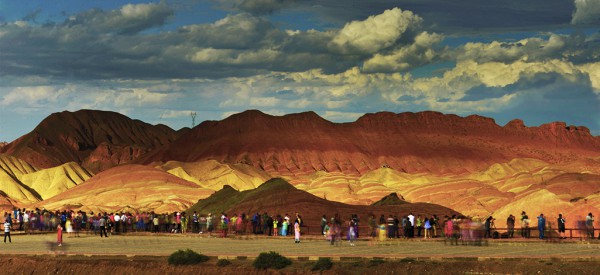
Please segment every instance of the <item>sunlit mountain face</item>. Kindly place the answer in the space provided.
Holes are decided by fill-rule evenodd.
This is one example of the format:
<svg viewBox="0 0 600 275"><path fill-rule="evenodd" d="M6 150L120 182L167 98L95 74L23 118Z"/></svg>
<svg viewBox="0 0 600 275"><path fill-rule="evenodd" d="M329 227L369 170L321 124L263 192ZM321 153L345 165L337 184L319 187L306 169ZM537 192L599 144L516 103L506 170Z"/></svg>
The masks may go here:
<svg viewBox="0 0 600 275"><path fill-rule="evenodd" d="M519 119L501 126L490 118L479 116L462 117L434 112L366 114L352 123L333 123L311 112L272 117L259 111L246 111L219 121L206 121L192 129L176 132L165 126L155 126L110 112L88 110L83 113L60 113L61 117L80 117L78 125L67 119L43 120L35 130L4 147L0 165L0 182L2 186L2 207L43 207L47 209L79 209L91 211L154 211L167 212L184 210L227 186L237 192L254 190L273 178L283 178L295 189L305 191L322 200L366 207L393 193L399 194L405 202L435 204L477 218L495 215L500 226L505 217L526 211L534 215L541 213L551 217L562 213L576 221L580 214L600 210L600 138L593 136L586 127L554 122L535 127L527 127ZM87 146L70 147L60 140L88 140ZM58 155L66 158L53 167L41 167L48 159L56 160ZM131 127L106 126L105 121L115 117L120 118L117 124ZM95 154L96 170L85 168L90 162L91 151ZM116 138L106 139L105 134L109 127ZM122 148L146 148L143 154ZM243 211L243 206L229 205L232 210ZM99 147L110 149L100 152ZM82 118L95 118L84 122Z"/></svg>

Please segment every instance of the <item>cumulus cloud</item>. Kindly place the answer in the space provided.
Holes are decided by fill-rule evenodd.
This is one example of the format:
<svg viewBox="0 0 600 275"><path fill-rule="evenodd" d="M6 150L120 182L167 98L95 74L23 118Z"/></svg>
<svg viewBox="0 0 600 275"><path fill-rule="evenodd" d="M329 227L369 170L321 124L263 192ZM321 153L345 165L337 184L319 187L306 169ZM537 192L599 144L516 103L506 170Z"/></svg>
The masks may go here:
<svg viewBox="0 0 600 275"><path fill-rule="evenodd" d="M16 105L33 107L37 106L41 106L50 102L56 102L61 96L65 91L65 89L60 89L53 86L44 85L42 86L27 86L17 87L10 90L2 97L0 101L0 105L7 106L12 106Z"/></svg>
<svg viewBox="0 0 600 275"><path fill-rule="evenodd" d="M401 37L408 30L417 28L423 20L410 11L403 11L397 7L393 9L384 11L382 14L371 16L365 20L361 21L353 21L345 25L334 38L331 43L332 47L336 47L345 53L364 53L371 54L394 45Z"/></svg>
<svg viewBox="0 0 600 275"><path fill-rule="evenodd" d="M88 31L94 31L103 34L107 33L128 34L133 34L152 27L161 26L165 24L169 17L173 16L174 12L164 1L158 4L129 4L125 5L118 10L114 10L109 12L97 9L88 11L69 18L64 25L70 28L84 27Z"/></svg>
<svg viewBox="0 0 600 275"><path fill-rule="evenodd" d="M158 4L127 5L113 11L91 10L75 15L63 24L32 25L15 23L0 25L0 45L0 51L5 53L0 63L3 68L2 75L37 76L77 79L110 79L125 78L152 79L175 78L218 78L236 76L249 76L271 72L295 72L320 69L328 73L337 73L345 71L372 58L374 54L380 54L388 59L369 63L384 63L388 67L395 61L402 61L402 71L431 61L431 52L424 48L428 44L421 41L438 39L436 35L420 35L416 40L417 30L422 19L410 12L395 8L361 21L352 21L341 29L296 31L280 29L264 17L257 17L247 13L231 14L212 23L183 26L175 31L161 31L146 33L140 31L163 24L174 12L162 2ZM414 58L408 57L412 53L416 54Z"/></svg>
<svg viewBox="0 0 600 275"><path fill-rule="evenodd" d="M439 44L443 38L440 34L432 34L425 32L423 32L416 36L413 44L395 50L389 54L375 54L371 59L364 61L363 70L367 72L390 72L405 71L426 64L431 63L439 54L436 50L436 48L440 48Z"/></svg>
<svg viewBox="0 0 600 275"><path fill-rule="evenodd" d="M575 0L575 10L572 17L571 24L596 24L600 23L600 1L594 0Z"/></svg>
<svg viewBox="0 0 600 275"><path fill-rule="evenodd" d="M518 60L529 61L541 61L555 59L564 59L578 63L586 63L600 60L600 46L596 37L592 36L587 37L582 34L563 35L555 34L550 34L548 38L534 37L524 39L514 42L493 41L489 43L471 42L457 48L454 54L457 61L470 60L481 62L498 62L511 63Z"/></svg>

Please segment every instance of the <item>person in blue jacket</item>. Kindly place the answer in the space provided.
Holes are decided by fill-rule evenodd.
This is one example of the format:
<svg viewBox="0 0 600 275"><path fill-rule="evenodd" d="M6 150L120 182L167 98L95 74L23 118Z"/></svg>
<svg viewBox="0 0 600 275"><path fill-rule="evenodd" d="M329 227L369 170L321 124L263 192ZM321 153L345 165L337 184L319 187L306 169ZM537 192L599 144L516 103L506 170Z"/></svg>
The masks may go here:
<svg viewBox="0 0 600 275"><path fill-rule="evenodd" d="M537 217L538 221L539 238L542 239L544 239L544 233L546 224L546 220L543 214L539 214L541 215Z"/></svg>

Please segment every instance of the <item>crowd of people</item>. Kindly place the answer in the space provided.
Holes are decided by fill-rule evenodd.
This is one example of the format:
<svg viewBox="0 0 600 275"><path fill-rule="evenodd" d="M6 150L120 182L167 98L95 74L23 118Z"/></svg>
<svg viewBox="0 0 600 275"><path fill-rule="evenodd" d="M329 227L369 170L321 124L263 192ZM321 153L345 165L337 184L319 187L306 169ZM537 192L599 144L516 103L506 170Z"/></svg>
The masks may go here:
<svg viewBox="0 0 600 275"><path fill-rule="evenodd" d="M130 232L177 233L185 234L190 233L206 234L210 237L213 232L218 232L218 236L225 237L229 234L245 234L250 228L249 224L251 224L252 233L270 236L285 236L293 234L297 237L295 242L300 243L299 237L300 227L304 225L301 215L297 213L292 220L288 214L282 215L255 214L251 219L244 213L230 216L222 212L219 218L209 212L207 215L199 214L195 210L190 216L184 212L163 213L145 212L132 214L128 212L109 213L105 212L99 213L79 211L50 211L38 208L31 210L14 208L13 212L5 212L4 217L5 236L10 240L10 230L22 231L26 233L36 231L65 231L68 237L80 237L79 233L82 231L102 237Z"/></svg>
<svg viewBox="0 0 600 275"><path fill-rule="evenodd" d="M284 236L293 235L296 243L300 243L300 233L305 226L301 215L296 212L294 216L277 214L257 213L250 216L244 213L229 215L225 213L219 215L179 212L157 214L153 212L131 213L127 212L109 213L105 212L99 213L79 211L50 211L38 208L30 210L16 208L11 212L4 212L4 241L12 242L9 231L16 230L27 232L57 230L59 237L58 243L62 244L62 232L66 232L68 237L79 237L80 230L102 237L130 232L175 233L189 233L206 234L211 237L214 231L221 237L226 237L230 234L251 234L271 236ZM378 218L374 215L369 215L366 226L359 226L361 221L358 215L354 214L344 220L337 214L328 218L323 214L320 223L320 232L332 245L337 244L345 237L352 247L359 237L361 228L369 232L363 233L372 238L381 240L399 238L421 238L426 239L442 237L454 244L461 242L476 242L488 238L514 238L516 219L512 214L508 216L506 232L500 233L496 230L494 217L490 216L484 220L474 219L462 216L446 216L440 220L437 215L426 216L410 214L400 217L393 215L382 215ZM594 216L590 213L582 220L577 222L577 230L588 238L594 238ZM547 232L555 232L552 227L553 222L547 221L544 215L540 214L537 218L537 237L544 240ZM533 229L529 216L523 211L520 217L520 237L529 239ZM558 238L566 238L566 218L560 213L556 220Z"/></svg>

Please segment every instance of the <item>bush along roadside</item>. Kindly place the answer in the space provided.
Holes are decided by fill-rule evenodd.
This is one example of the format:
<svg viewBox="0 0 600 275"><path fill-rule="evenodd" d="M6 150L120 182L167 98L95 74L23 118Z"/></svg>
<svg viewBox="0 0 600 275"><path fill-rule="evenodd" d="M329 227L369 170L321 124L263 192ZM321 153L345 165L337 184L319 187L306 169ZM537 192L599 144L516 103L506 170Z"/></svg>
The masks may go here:
<svg viewBox="0 0 600 275"><path fill-rule="evenodd" d="M291 264L291 260L283 256L276 252L270 251L272 252L264 252L260 253L253 263L253 266L258 269L267 269L271 268L276 269L281 269Z"/></svg>
<svg viewBox="0 0 600 275"><path fill-rule="evenodd" d="M313 271L323 271L328 270L332 268L333 264L330 258L319 258L319 260L315 262L312 268L310 269Z"/></svg>
<svg viewBox="0 0 600 275"><path fill-rule="evenodd" d="M179 250L171 254L168 259L168 263L171 265L191 265L200 263L208 261L209 257L205 255L196 252L189 249L184 250Z"/></svg>

